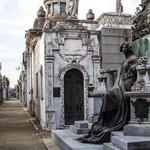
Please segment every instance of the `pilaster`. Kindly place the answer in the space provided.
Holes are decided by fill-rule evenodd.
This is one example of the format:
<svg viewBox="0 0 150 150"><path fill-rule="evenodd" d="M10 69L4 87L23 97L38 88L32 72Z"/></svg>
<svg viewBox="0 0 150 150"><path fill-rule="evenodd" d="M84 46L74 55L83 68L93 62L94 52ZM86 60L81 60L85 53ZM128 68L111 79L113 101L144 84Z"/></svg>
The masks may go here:
<svg viewBox="0 0 150 150"><path fill-rule="evenodd" d="M53 66L54 56L52 55L46 55L45 58L45 81L46 79L45 88L45 99L46 111L45 109L46 113L46 130L48 131L52 131L50 130L56 129L55 118L55 112L53 100Z"/></svg>

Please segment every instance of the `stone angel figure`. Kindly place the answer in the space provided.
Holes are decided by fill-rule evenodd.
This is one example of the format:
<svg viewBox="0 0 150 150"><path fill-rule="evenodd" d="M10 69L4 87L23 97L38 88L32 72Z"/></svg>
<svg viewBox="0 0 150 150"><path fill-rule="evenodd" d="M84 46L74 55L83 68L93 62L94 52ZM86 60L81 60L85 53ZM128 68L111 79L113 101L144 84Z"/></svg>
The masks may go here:
<svg viewBox="0 0 150 150"><path fill-rule="evenodd" d="M66 12L69 19L71 18L76 19L77 19L78 11L78 6L79 0L66 0Z"/></svg>
<svg viewBox="0 0 150 150"><path fill-rule="evenodd" d="M116 3L116 12L119 13L123 13L123 6L121 0L117 0Z"/></svg>

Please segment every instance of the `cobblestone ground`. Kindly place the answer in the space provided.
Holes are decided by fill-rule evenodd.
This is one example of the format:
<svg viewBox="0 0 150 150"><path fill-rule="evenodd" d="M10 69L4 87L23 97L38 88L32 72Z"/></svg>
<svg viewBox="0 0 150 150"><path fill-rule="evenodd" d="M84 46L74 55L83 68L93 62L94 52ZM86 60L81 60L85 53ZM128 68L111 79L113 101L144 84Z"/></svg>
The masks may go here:
<svg viewBox="0 0 150 150"><path fill-rule="evenodd" d="M29 121L30 117L28 113L29 112L24 111L19 101L13 100L8 100L10 101L6 101L4 104L0 105L0 150L46 150L46 148L41 139L39 133L36 133L34 129Z"/></svg>

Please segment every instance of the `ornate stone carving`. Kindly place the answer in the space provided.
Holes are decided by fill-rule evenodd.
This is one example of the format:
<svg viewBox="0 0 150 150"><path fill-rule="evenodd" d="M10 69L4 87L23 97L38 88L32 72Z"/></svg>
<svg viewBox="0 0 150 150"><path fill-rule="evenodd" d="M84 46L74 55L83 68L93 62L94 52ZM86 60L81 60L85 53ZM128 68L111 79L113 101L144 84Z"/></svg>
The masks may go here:
<svg viewBox="0 0 150 150"><path fill-rule="evenodd" d="M148 6L150 5L150 1L145 1L140 5L142 6L142 10L137 13L133 21L133 29L132 27L133 35L133 41L134 41L150 33L150 23L148 18L149 10Z"/></svg>
<svg viewBox="0 0 150 150"><path fill-rule="evenodd" d="M79 0L66 0L66 4L67 8L66 6L66 11L68 19L77 19L78 11L78 6Z"/></svg>
<svg viewBox="0 0 150 150"><path fill-rule="evenodd" d="M33 27L33 29L42 30L44 26L45 20L45 12L42 6L41 6L38 11L37 13L37 17L34 22Z"/></svg>
<svg viewBox="0 0 150 150"><path fill-rule="evenodd" d="M148 120L149 110L150 102L149 102L145 99L137 99L135 102L131 101L131 102L135 109L135 114L136 118L134 119L139 119L140 122L143 122L144 120Z"/></svg>
<svg viewBox="0 0 150 150"><path fill-rule="evenodd" d="M86 15L86 19L90 21L93 21L95 18L95 14L94 14L92 9L89 9L88 13Z"/></svg>
<svg viewBox="0 0 150 150"><path fill-rule="evenodd" d="M77 70L81 71L84 77L84 96L85 102L84 100L85 104L84 102L85 113L84 115L86 120L87 120L89 116L88 117L89 112L88 107L89 104L88 99L88 88L89 78L87 73L83 67L83 66L80 65L74 62L70 64L63 69L60 74L60 89L61 97L60 95L61 104L61 108L60 115L61 113L60 120L60 128L64 128L65 123L64 120L64 79L65 73L69 70L73 69L77 69Z"/></svg>
<svg viewBox="0 0 150 150"><path fill-rule="evenodd" d="M118 13L122 13L123 11L123 6L121 0L117 0L116 3L116 12Z"/></svg>
<svg viewBox="0 0 150 150"><path fill-rule="evenodd" d="M106 13L104 13L96 20L98 21L100 26L103 27L112 27L117 26L115 27L124 26L122 27L127 26L131 26L133 22L133 16L130 16L132 15L122 13L122 14L115 12L108 13L110 12Z"/></svg>

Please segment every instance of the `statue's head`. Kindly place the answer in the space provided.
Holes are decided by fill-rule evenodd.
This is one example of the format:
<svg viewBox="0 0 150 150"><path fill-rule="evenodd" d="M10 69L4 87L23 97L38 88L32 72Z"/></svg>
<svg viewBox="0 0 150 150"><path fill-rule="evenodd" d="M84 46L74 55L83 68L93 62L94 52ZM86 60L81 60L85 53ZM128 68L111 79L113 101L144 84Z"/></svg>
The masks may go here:
<svg viewBox="0 0 150 150"><path fill-rule="evenodd" d="M133 53L132 48L130 44L131 43L125 42L121 44L120 48L120 52L122 52L126 55L130 53Z"/></svg>

